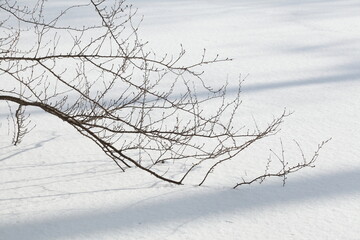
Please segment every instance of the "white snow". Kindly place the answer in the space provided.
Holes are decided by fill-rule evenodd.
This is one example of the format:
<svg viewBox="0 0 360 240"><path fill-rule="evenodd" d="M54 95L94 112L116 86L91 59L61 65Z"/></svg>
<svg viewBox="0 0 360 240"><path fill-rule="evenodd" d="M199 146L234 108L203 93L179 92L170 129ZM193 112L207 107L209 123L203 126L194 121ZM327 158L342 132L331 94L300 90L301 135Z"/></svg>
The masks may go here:
<svg viewBox="0 0 360 240"><path fill-rule="evenodd" d="M236 86L239 75L248 76L243 86L241 110L245 121L253 117L261 121L269 120L286 108L295 112L285 122L279 134L255 146L242 154L239 167L236 161L223 166L214 172L205 186L175 186L161 182L135 169L123 173L91 142L78 135L76 131L55 118L34 110L30 118L38 125L19 146L11 146L11 136L7 135L7 107L0 105L0 142L0 240L81 239L279 239L360 239L360 84L360 2L356 0L308 0L304 1L286 0L219 1L157 0L152 1L130 0L138 9L138 15L145 15L139 35L157 52L177 53L181 43L187 51L187 60L200 59L203 47L207 49L208 54L234 58L232 62L222 63L209 67L205 77L209 83L218 84L228 79L230 86ZM299 153L292 139L298 140L308 155L315 150L318 143L331 137L331 141L322 150L315 168L304 170L289 176L284 188L281 179L271 179L263 183L232 189L233 184L240 181L235 175L256 174L263 171L270 148L279 149L279 138L283 140L289 161L298 161Z"/></svg>

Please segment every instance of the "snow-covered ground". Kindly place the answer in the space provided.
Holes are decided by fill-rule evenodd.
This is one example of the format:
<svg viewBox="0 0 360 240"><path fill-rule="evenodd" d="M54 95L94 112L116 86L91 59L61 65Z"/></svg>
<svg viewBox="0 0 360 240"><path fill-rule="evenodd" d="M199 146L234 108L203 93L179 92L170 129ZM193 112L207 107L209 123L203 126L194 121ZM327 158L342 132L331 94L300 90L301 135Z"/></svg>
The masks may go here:
<svg viewBox="0 0 360 240"><path fill-rule="evenodd" d="M243 87L241 112L247 117L263 120L270 119L285 108L295 111L285 122L279 135L270 138L241 155L247 169L240 170L231 165L225 165L217 171L204 187L195 187L191 185L175 186L163 183L135 169L121 173L97 147L60 121L41 112L33 112L31 119L38 125L24 140L20 146L10 146L11 137L5 134L0 137L0 240L41 239L360 239L360 97L360 2L356 0L308 0L304 1L284 0L221 1L209 0L190 1L182 0L164 1L130 0L145 18L139 33L155 51L175 53L180 49L180 42L187 49L188 57L199 58L204 47L209 53L234 58L234 61L211 66L204 77L213 84L227 80L235 85L240 74L247 77ZM272 179L260 185L256 184L231 190L235 179L226 178L235 169L240 171L239 175L263 170L270 147L279 148L279 137L284 141L286 153L290 160L300 155L291 140L296 139L308 155L315 150L318 143L331 137L331 141L325 146L314 169L306 169L288 177L286 186L282 188L281 179ZM7 113L3 106L0 113L1 133L5 133Z"/></svg>

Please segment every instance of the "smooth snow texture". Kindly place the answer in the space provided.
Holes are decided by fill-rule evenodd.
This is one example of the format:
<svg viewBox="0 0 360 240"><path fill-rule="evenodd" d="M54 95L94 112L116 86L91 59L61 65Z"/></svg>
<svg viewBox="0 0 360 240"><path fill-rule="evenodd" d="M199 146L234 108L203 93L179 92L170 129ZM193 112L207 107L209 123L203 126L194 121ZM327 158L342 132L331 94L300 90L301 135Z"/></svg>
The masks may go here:
<svg viewBox="0 0 360 240"><path fill-rule="evenodd" d="M92 143L78 135L75 131L58 120L35 109L31 118L38 125L24 140L20 146L10 146L11 136L6 135L7 107L1 104L0 171L0 240L23 239L203 239L360 239L360 121L360 2L355 0L260 1L213 0L185 1L180 0L162 1L131 0L144 18L140 34L141 38L150 41L149 46L157 52L177 54L181 42L187 51L187 61L200 58L203 48L207 49L209 55L215 54L236 59L231 62L210 66L204 77L209 83L218 84L228 80L231 87L235 87L240 73L243 77L249 74L243 86L241 110L246 118L265 121L280 113L284 107L295 112L286 121L279 135L268 139L242 154L239 167L236 161L223 166L213 173L205 187L183 186L174 186L163 183L135 169L123 173ZM233 190L233 184L242 180L237 177L263 172L269 148L279 149L279 137L283 140L289 161L297 161L300 154L292 141L296 138L308 155L315 150L318 143L331 137L332 141L328 143L321 153L316 168L304 170L289 177L283 189L281 179L270 180L260 185L256 184Z"/></svg>

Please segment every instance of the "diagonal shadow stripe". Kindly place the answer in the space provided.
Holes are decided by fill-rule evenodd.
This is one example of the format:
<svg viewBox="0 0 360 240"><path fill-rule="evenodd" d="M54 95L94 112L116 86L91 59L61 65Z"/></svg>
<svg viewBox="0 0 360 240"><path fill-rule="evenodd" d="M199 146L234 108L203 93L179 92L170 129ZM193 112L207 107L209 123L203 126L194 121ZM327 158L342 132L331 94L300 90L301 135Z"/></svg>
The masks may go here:
<svg viewBox="0 0 360 240"><path fill-rule="evenodd" d="M251 211L289 204L298 204L317 201L325 201L329 199L353 195L359 198L360 190L360 168L346 171L330 173L313 177L289 180L287 187L283 188L278 184L255 185L239 190L225 190L201 188L181 189L175 193L170 193L165 196L158 195L151 199L144 199L139 203L134 203L118 208L92 210L88 212L70 215L16 223L0 224L0 235L6 239L38 239L56 239L61 238L70 239L76 236L87 236L112 231L123 233L127 231L137 231L141 229L174 224L178 222L237 212L245 213ZM108 194L104 192L92 192L72 193L66 195L86 195L90 197L96 194ZM177 193L182 193L178 197ZM58 197L63 196L52 195Z"/></svg>

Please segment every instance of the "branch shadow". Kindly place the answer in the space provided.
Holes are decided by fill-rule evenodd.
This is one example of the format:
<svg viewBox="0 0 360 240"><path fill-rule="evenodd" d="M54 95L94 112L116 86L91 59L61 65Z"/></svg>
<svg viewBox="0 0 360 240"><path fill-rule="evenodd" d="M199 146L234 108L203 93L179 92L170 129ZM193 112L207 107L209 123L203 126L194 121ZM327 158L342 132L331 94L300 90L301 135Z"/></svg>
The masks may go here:
<svg viewBox="0 0 360 240"><path fill-rule="evenodd" d="M0 156L0 162L5 160L10 159L17 155L27 152L34 149L43 147L45 143L49 142L59 137L59 135L55 135L55 133L52 133L53 136L49 138L42 141L40 141L36 143L25 146L22 146L20 151L19 149L12 154L8 155L4 157ZM13 148L15 147L12 145L4 147L3 147L0 149Z"/></svg>
<svg viewBox="0 0 360 240"><path fill-rule="evenodd" d="M290 88L306 86L320 85L329 84L339 83L360 81L360 75L357 71L353 73L347 73L328 76L308 78L304 79L295 80L280 82L253 84L245 85L243 88L243 92L247 93L250 92L256 92L268 90L286 88ZM229 89L228 93L234 93L237 89Z"/></svg>
<svg viewBox="0 0 360 240"><path fill-rule="evenodd" d="M170 2L166 0L153 0L151 3L145 0L128 0L131 2L142 10L148 8L147 4L151 5L152 11L164 11L163 6L167 7L171 5L170 9L174 9L178 8L183 9L187 9L187 11L182 11L181 16L175 11L170 11L168 16L165 18L155 15L150 16L148 15L144 15L147 17L157 18L156 24L166 24L169 22L181 22L190 22L200 16L205 17L212 15L217 16L221 14L225 15L234 11L248 11L248 12L268 9L270 8L275 9L279 9L279 11L290 7L299 9L296 13L299 19L310 18L318 19L320 17L334 18L346 14L349 8L355 9L360 8L359 2L352 0L335 0L331 1L321 0L305 0L301 1L291 0L282 1L276 0L267 0L245 1L230 0L226 2L226 4L220 1L201 1L197 4L190 0L178 0ZM322 8L318 8L321 3Z"/></svg>
<svg viewBox="0 0 360 240"><path fill-rule="evenodd" d="M326 76L291 80L279 82L262 83L252 84L242 84L241 88L241 92L244 94L251 93L255 93L259 92L272 90L293 88L300 87L308 87L318 85L327 85L332 84L347 83L360 82L360 71L356 71L352 72L349 72L341 74L337 74ZM228 87L225 92L229 95L233 95L238 93L238 87ZM196 92L197 97L208 97L210 92L205 91Z"/></svg>
<svg viewBox="0 0 360 240"><path fill-rule="evenodd" d="M78 236L87 236L109 232L123 233L129 231L138 231L145 229L168 226L174 230L178 228L179 222L188 222L203 218L238 212L244 213L289 204L300 204L308 202L321 201L352 195L358 195L360 191L360 168L346 171L330 173L310 178L289 180L287 187L283 188L277 184L254 185L239 190L198 188L193 191L183 192L179 191L175 194L157 195L151 199L144 199L139 202L116 208L91 210L81 213L69 215L62 215L55 217L18 223L0 224L0 235L8 239L53 239L64 238L68 239ZM91 196L94 192L71 193L74 194L85 194ZM106 194L106 189L96 193ZM120 188L107 191L120 191ZM182 193L178 197L177 193ZM57 197L61 195L52 195Z"/></svg>

